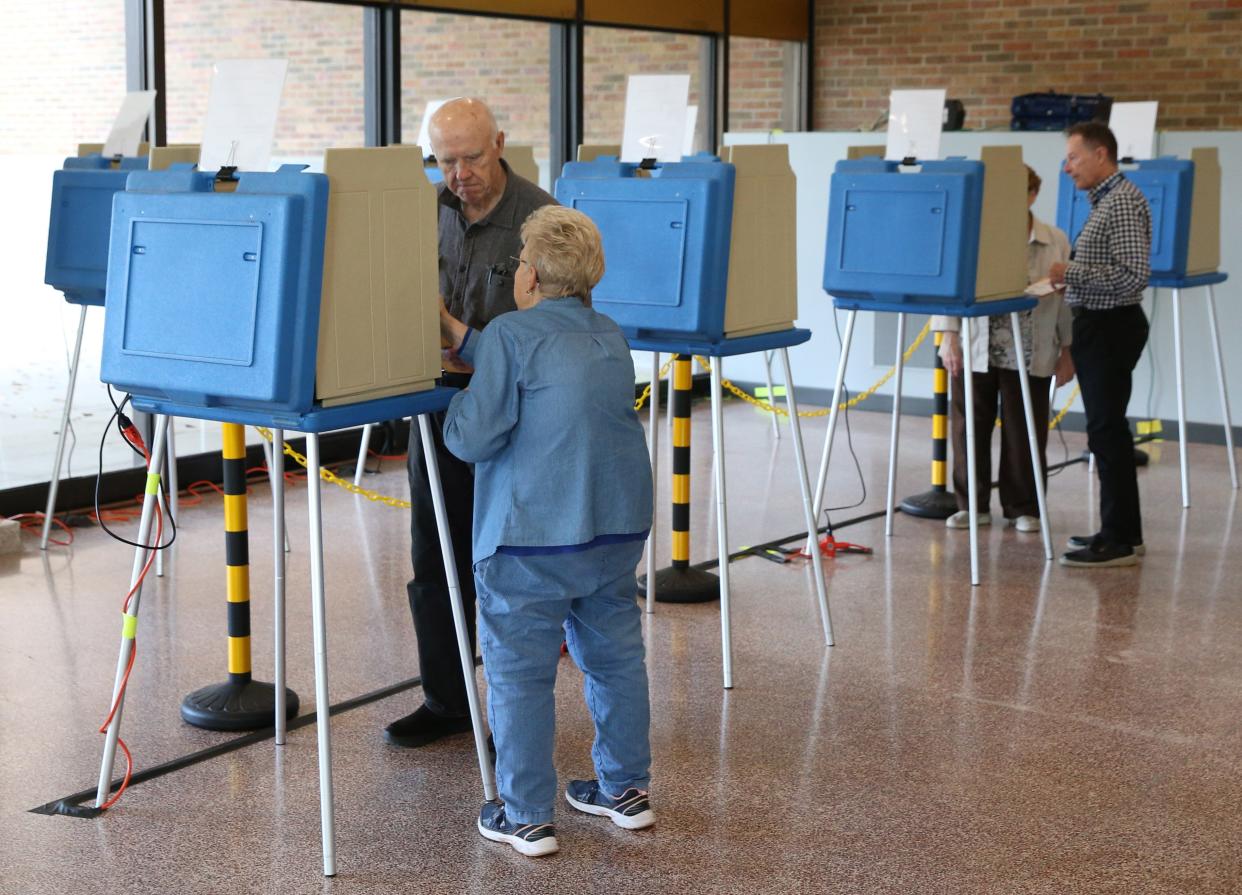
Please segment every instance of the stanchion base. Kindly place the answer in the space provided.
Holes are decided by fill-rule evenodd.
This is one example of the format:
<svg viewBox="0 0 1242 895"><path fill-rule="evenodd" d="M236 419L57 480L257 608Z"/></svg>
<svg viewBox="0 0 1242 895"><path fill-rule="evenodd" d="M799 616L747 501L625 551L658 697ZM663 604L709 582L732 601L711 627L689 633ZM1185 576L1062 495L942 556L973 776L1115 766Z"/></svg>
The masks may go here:
<svg viewBox="0 0 1242 895"><path fill-rule="evenodd" d="M720 579L714 574L689 567L668 567L656 572L656 601L666 603L696 603L709 602L720 598ZM638 595L641 599L646 597L646 576L640 576L638 580Z"/></svg>
<svg viewBox="0 0 1242 895"><path fill-rule="evenodd" d="M958 511L956 499L954 495L946 491L930 490L904 499L899 506L900 510L905 514L923 518L940 519L946 519Z"/></svg>
<svg viewBox="0 0 1242 895"><path fill-rule="evenodd" d="M185 697L180 708L181 717L186 723L204 729L222 731L254 730L273 726L275 707L275 684L251 680L244 683L225 682L200 688ZM300 700L295 692L286 687L286 716L288 720L296 716Z"/></svg>

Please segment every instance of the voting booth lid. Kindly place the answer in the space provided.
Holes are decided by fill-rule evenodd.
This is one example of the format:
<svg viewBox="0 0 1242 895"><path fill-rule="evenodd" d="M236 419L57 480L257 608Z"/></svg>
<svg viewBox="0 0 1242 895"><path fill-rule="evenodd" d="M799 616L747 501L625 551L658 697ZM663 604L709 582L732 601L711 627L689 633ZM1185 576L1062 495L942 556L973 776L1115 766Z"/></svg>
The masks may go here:
<svg viewBox="0 0 1242 895"><path fill-rule="evenodd" d="M734 166L702 156L646 168L605 156L590 162L567 162L554 190L559 203L586 213L600 229L605 257L605 275L592 292L593 308L615 320L627 334L665 332L719 339L723 336L735 176Z"/></svg>
<svg viewBox="0 0 1242 895"><path fill-rule="evenodd" d="M106 158L95 153L65 159L63 168L53 173L52 189L45 271L45 282L63 293L67 301L78 304L104 305L112 199L114 194L125 189L127 179L132 171L147 169L147 157Z"/></svg>
<svg viewBox="0 0 1242 895"><path fill-rule="evenodd" d="M983 163L961 159L925 162L915 172L902 173L900 163L873 157L838 162L831 178L823 287L832 296L903 303L973 301L983 186Z"/></svg>
<svg viewBox="0 0 1242 895"><path fill-rule="evenodd" d="M1168 156L1121 165L1122 174L1142 192L1148 203L1152 220L1151 274L1166 277L1183 277L1211 272L1219 267L1220 167L1216 148L1194 150L1190 161ZM1090 192L1076 189L1072 178L1062 170L1058 190L1057 223L1068 235L1072 244L1078 237L1091 213Z"/></svg>
<svg viewBox="0 0 1242 895"><path fill-rule="evenodd" d="M1021 295L1026 285L1026 176L1019 147L985 147L980 161L955 158L907 164L866 156L838 162L831 178L823 288L836 298L912 305L912 311L972 306L977 301L1003 300Z"/></svg>
<svg viewBox="0 0 1242 895"><path fill-rule="evenodd" d="M205 406L224 405L305 413L312 405L328 198L328 177L304 172L302 165L283 165L275 172L238 172L235 191L216 191L216 173L199 172L187 165L175 165L166 172L134 172L126 190L114 196L101 379L135 395Z"/></svg>
<svg viewBox="0 0 1242 895"><path fill-rule="evenodd" d="M592 294L593 307L617 321L627 335L711 341L791 328L796 314L795 183L786 145L727 147L725 160L706 153L683 157L683 161L644 167L608 156L567 164L556 186L556 199L589 215L602 232L606 273Z"/></svg>

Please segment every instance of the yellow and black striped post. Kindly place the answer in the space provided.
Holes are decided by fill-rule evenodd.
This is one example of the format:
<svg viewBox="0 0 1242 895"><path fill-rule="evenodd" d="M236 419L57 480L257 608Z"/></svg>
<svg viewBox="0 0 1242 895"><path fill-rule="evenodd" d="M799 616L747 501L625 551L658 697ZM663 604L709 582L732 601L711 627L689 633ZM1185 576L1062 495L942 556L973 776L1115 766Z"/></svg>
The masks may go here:
<svg viewBox="0 0 1242 895"><path fill-rule="evenodd" d="M899 505L903 513L924 518L946 519L958 510L954 496L947 489L948 377L939 353L943 332L935 332L934 339L936 350L934 354L933 392L931 490L907 498Z"/></svg>
<svg viewBox="0 0 1242 895"><path fill-rule="evenodd" d="M692 568L690 564L690 449L692 378L692 357L685 355L674 355L673 378L670 401L672 418L672 499L671 533L672 565L656 573L656 600L660 602L681 603L707 602L719 598L719 579L715 574ZM639 580L639 594L645 597L645 580Z"/></svg>
<svg viewBox="0 0 1242 895"><path fill-rule="evenodd" d="M244 426L237 424L223 423L223 473L226 573L228 681L202 688L185 697L181 707L181 715L188 724L212 730L247 730L269 726L274 723L275 699L274 684L253 681L251 663L250 592ZM299 697L287 689L286 712L290 718L296 715Z"/></svg>

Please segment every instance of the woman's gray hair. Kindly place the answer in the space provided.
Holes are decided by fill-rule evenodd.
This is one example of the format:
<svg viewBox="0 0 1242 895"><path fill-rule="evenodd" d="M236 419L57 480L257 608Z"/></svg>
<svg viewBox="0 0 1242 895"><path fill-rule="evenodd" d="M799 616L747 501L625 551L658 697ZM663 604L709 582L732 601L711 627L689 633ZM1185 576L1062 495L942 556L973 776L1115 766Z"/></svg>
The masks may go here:
<svg viewBox="0 0 1242 895"><path fill-rule="evenodd" d="M542 293L547 297L576 296L589 308L591 302L591 291L604 275L605 265L600 233L590 218L577 210L557 205L548 205L536 209L522 224L520 234L529 262L536 271Z"/></svg>

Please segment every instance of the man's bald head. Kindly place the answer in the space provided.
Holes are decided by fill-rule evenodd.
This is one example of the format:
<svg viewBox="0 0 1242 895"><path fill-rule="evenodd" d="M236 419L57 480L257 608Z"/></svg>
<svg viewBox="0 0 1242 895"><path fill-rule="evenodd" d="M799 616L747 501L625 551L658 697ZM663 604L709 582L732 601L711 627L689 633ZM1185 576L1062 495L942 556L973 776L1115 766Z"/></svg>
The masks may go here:
<svg viewBox="0 0 1242 895"><path fill-rule="evenodd" d="M436 148L437 137L445 133L458 134L464 131L471 131L493 142L498 138L499 130L494 115L485 102L478 98L460 97L447 101L433 114L429 124L429 133L434 153Z"/></svg>
<svg viewBox="0 0 1242 895"><path fill-rule="evenodd" d="M433 151L447 187L461 202L463 212L470 221L478 220L491 211L504 193L507 177L500 161L503 153L504 133L499 131L494 115L483 101L473 98L458 98L445 103L432 115L428 130Z"/></svg>

